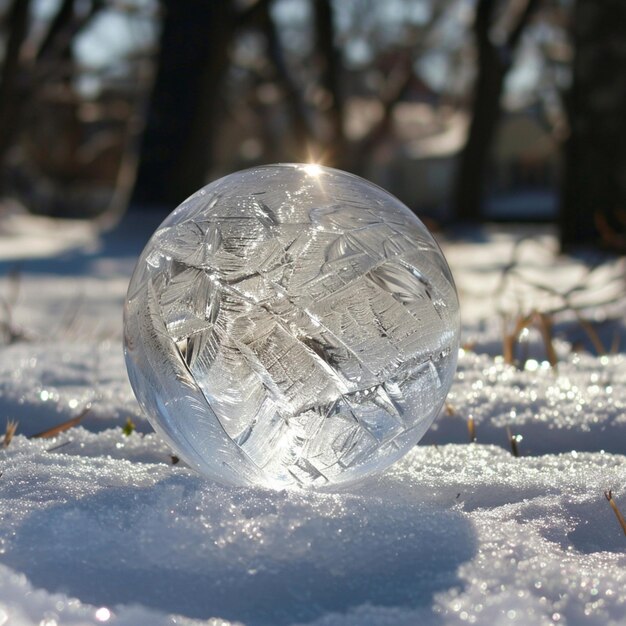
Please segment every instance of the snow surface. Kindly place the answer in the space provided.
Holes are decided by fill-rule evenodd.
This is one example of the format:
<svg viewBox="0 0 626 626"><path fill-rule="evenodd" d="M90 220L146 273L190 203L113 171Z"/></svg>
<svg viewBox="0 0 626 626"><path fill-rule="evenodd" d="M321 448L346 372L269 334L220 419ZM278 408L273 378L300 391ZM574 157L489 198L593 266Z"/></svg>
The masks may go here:
<svg viewBox="0 0 626 626"><path fill-rule="evenodd" d="M0 626L219 624L349 626L373 625L626 624L626 539L603 493L609 489L626 514L626 350L624 260L556 257L554 236L548 231L486 230L443 243L462 297L464 348L448 406L419 446L383 475L337 494L226 488L207 481L173 459L140 412L128 384L121 351L121 306L136 256L159 219L150 215L126 219L114 233L99 236L84 225L57 225L14 215L0 231L0 293L9 310L0 309L0 420L19 420L18 433L0 456ZM551 368L538 329L531 327L518 347L519 368L502 359L502 319L535 310L552 311L558 367ZM82 413L89 406L81 425L48 439L27 438ZM591 319L611 355L597 356L579 318ZM120 428L130 416L138 431L126 437ZM520 458L510 454L509 435L517 436ZM474 421L477 443L469 443L468 419Z"/></svg>

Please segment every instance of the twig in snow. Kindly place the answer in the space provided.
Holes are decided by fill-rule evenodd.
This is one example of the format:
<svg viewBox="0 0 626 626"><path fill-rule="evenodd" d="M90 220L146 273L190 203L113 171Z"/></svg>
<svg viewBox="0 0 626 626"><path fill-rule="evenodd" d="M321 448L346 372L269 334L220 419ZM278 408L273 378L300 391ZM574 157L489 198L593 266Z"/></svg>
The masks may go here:
<svg viewBox="0 0 626 626"><path fill-rule="evenodd" d="M610 505L625 535L626 535L626 521L618 507L612 496L612 492L613 491L609 490L604 492L604 494Z"/></svg>
<svg viewBox="0 0 626 626"><path fill-rule="evenodd" d="M79 415L42 432L30 436L29 438L51 438L79 424L82 420L91 410L91 404L88 404Z"/></svg>

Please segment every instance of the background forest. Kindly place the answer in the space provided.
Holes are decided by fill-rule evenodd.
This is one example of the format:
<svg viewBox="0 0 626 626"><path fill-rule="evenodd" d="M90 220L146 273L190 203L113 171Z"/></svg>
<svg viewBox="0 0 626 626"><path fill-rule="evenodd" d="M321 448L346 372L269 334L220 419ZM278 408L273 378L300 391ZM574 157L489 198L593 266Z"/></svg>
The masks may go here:
<svg viewBox="0 0 626 626"><path fill-rule="evenodd" d="M311 0L6 0L0 4L3 49L0 88L0 157L3 195L38 213L71 216L111 215L123 211L132 196L134 207L157 204L169 210L205 182L237 169L268 162L315 161L353 171L388 188L421 216L445 222L493 219L560 221L563 247L589 240L623 252L626 217L626 39L623 34L626 6L617 0Z"/></svg>

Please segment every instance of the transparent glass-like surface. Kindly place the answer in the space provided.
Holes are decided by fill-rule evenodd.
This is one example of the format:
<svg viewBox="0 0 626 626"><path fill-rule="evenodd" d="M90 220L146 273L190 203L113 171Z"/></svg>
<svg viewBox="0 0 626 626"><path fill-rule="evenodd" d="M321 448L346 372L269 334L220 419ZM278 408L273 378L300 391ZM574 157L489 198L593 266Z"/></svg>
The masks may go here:
<svg viewBox="0 0 626 626"><path fill-rule="evenodd" d="M398 200L370 182L337 170L311 165L272 165L234 173L207 186L186 200L163 222L144 249L131 280L125 310L125 354L131 385L155 428L184 460L206 475L226 483L323 488L354 481L392 464L418 441L438 414L452 381L458 351L459 307L454 283L442 253L424 225Z"/></svg>

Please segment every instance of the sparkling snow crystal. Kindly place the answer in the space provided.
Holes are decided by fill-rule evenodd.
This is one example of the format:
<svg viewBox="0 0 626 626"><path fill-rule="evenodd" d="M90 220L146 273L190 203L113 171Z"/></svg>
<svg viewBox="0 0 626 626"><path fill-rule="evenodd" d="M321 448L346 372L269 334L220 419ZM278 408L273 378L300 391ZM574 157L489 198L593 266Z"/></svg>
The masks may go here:
<svg viewBox="0 0 626 626"><path fill-rule="evenodd" d="M452 381L458 348L459 312L455 286L443 255L423 224L392 195L357 177L320 166L276 165L239 172L214 182L188 199L159 227L142 254L130 284L125 312L125 349L131 382L139 401L157 429L187 462L207 475L228 483L280 487L294 485L318 488L356 480L397 460L419 440L439 411Z"/></svg>

